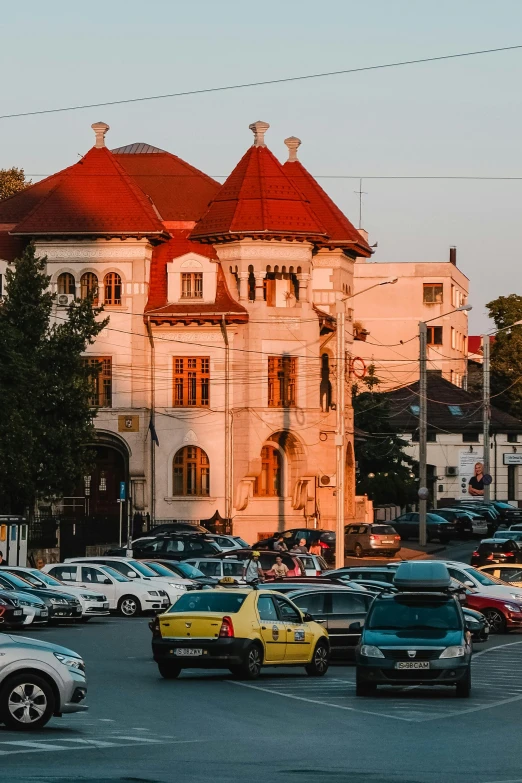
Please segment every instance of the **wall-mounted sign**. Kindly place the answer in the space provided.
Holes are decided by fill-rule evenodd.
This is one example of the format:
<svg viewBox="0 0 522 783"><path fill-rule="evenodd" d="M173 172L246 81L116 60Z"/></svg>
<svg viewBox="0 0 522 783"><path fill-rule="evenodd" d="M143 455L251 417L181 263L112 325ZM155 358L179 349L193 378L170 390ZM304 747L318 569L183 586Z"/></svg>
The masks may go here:
<svg viewBox="0 0 522 783"><path fill-rule="evenodd" d="M135 415L118 415L118 432L139 432L139 416Z"/></svg>
<svg viewBox="0 0 522 783"><path fill-rule="evenodd" d="M503 465L522 465L522 453L503 453Z"/></svg>
<svg viewBox="0 0 522 783"><path fill-rule="evenodd" d="M475 463L483 461L483 447L476 447L471 450L469 448L460 450L459 455L459 492L461 496L468 496L468 484L470 479L474 474Z"/></svg>

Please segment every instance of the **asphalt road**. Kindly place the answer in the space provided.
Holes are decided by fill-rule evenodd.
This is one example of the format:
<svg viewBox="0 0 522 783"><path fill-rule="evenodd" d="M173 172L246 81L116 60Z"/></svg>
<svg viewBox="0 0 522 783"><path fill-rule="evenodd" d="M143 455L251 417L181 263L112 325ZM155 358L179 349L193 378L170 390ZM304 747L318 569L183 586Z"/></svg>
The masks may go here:
<svg viewBox="0 0 522 783"><path fill-rule="evenodd" d="M85 657L89 680L88 713L55 719L41 732L21 735L0 728L0 760L3 778L13 781L68 783L75 781L146 783L246 781L317 783L444 783L522 783L522 749L519 741L522 699L522 633L492 638L489 643L478 648L473 664L473 697L468 700L456 700L453 690L410 688L379 691L377 696L358 700L354 694L354 669L350 666L333 666L322 680L309 678L300 670L266 669L255 683L233 681L228 673L185 671L178 681L164 681L159 677L150 653L150 635L146 619L109 618L86 625L34 631L36 636L68 646ZM443 554L451 558L464 557L462 544Z"/></svg>

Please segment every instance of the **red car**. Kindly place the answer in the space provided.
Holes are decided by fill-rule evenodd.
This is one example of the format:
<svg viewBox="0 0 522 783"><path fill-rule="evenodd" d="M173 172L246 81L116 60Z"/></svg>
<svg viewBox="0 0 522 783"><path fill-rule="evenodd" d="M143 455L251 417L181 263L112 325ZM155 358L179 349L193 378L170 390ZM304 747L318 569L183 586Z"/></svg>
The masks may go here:
<svg viewBox="0 0 522 783"><path fill-rule="evenodd" d="M485 616L490 626L491 633L505 633L514 628L518 628L522 627L522 600L509 598L505 599L484 594L467 591L466 594L465 605L472 609L479 611Z"/></svg>

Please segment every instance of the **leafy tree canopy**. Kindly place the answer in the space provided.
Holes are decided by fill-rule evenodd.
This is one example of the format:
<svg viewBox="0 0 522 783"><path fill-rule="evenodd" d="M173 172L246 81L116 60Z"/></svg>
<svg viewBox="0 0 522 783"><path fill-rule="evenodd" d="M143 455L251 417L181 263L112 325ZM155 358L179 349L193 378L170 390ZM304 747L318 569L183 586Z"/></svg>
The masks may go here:
<svg viewBox="0 0 522 783"><path fill-rule="evenodd" d="M380 381L376 375L374 366L370 365L366 377L352 388L355 423L356 427L365 432L364 440L355 442L355 452L358 465L357 478L357 494L365 494L377 504L392 503L402 506L416 500L417 484L415 476L417 464L404 450L408 442L391 430L389 417L390 413L390 405L387 396L378 390Z"/></svg>
<svg viewBox="0 0 522 783"><path fill-rule="evenodd" d="M109 321L98 317L101 309L93 308L92 297L72 303L59 321L53 315L53 296L49 291L49 278L46 274L46 258L36 258L34 246L29 246L21 257L6 271L6 294L0 305L0 399L0 513L31 513L37 497L67 494L88 470L91 460L89 445L94 440L93 413L89 403L93 384L92 370L86 367L81 355Z"/></svg>
<svg viewBox="0 0 522 783"><path fill-rule="evenodd" d="M1 201L10 197L32 184L31 180L26 180L25 177L24 169L13 167L9 169L0 169L0 201Z"/></svg>
<svg viewBox="0 0 522 783"><path fill-rule="evenodd" d="M491 350L491 390L495 405L517 417L522 419L522 326L519 325L510 330L503 331L496 335ZM507 296L501 296L486 305L498 329L502 329L522 319L522 296L515 294Z"/></svg>

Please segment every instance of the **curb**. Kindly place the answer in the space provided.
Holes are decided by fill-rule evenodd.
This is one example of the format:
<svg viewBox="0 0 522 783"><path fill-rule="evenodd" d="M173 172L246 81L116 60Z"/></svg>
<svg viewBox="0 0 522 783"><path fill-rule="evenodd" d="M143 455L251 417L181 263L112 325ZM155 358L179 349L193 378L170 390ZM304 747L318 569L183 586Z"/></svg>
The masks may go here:
<svg viewBox="0 0 522 783"><path fill-rule="evenodd" d="M409 559L418 559L424 556L428 556L437 554L446 550L446 546L441 546L439 547L434 549L429 552L420 551L419 550L417 555L416 555Z"/></svg>

